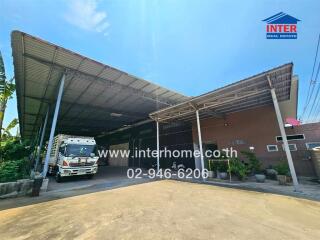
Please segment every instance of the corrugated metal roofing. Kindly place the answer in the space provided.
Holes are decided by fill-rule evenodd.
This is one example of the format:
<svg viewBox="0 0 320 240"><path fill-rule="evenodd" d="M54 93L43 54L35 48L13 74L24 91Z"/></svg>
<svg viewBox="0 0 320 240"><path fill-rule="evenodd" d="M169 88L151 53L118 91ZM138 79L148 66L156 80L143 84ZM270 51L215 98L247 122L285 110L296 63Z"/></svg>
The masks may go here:
<svg viewBox="0 0 320 240"><path fill-rule="evenodd" d="M195 112L198 108L201 117L222 116L229 113L272 104L272 99L270 91L270 87L267 76L269 76L272 86L275 89L278 101L282 101L290 99L291 81L292 78L293 64L289 63L275 68L226 86L196 97L190 99L182 103L161 109L150 114L151 118L161 122L177 120L189 121L195 119Z"/></svg>
<svg viewBox="0 0 320 240"><path fill-rule="evenodd" d="M40 39L19 31L13 31L12 36L12 45L14 66L17 89L18 110L20 125L20 130L23 137L28 138L35 136L43 120L48 105L51 105L51 118L54 107L59 82L63 73L66 72L66 79L56 132L69 134L86 135L94 136L147 118L149 113L161 108L179 103L190 98L162 87L86 57Z"/></svg>

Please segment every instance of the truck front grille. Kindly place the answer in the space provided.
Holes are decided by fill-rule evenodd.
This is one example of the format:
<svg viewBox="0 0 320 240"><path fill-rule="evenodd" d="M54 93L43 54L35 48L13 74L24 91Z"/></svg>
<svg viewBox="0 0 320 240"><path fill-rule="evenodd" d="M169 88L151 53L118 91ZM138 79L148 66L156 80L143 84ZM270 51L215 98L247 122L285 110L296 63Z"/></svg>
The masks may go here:
<svg viewBox="0 0 320 240"><path fill-rule="evenodd" d="M85 163L69 163L69 166L72 167L77 167L88 166L92 166L95 164L93 162L87 163L89 162Z"/></svg>

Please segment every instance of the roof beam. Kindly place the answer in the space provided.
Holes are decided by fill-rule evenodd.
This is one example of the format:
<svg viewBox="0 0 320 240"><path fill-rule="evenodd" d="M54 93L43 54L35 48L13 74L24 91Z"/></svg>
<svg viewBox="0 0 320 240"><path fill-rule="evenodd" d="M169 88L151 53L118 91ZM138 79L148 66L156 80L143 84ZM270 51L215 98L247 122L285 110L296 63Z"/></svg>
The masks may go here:
<svg viewBox="0 0 320 240"><path fill-rule="evenodd" d="M114 87L118 87L122 89L123 90L127 91L131 94L138 95L142 97L159 103L168 106L172 105L177 103L174 101L168 101L165 99L160 98L156 95L148 93L139 89L138 89L118 83L107 79L95 76L92 75L76 69L70 68L54 63L53 67L60 71L64 72L66 70L71 73L72 73L76 76L77 75L90 81L101 81L107 84L110 88ZM51 65L52 63L46 60L33 55L32 54L24 53L23 55L28 58L32 59L40 63L47 65Z"/></svg>
<svg viewBox="0 0 320 240"><path fill-rule="evenodd" d="M88 85L80 94L73 102L74 103L78 102L81 97L82 97L92 84L94 84L95 81L91 81ZM103 67L100 71L96 76L96 77L100 77L100 76L103 72L104 70L108 68L108 66ZM72 106L71 104L69 108L61 117L62 120L67 114L70 110ZM70 81L68 86L67 87L68 89L69 87L73 81L74 77L75 79L75 74L73 74L73 76ZM79 71L79 69L82 63L83 63L85 59L84 57L77 68L77 71ZM89 104L85 104L88 106L89 106ZM98 97L94 98L97 99L97 98ZM95 101L94 99L93 102ZM98 95L100 95L99 93Z"/></svg>
<svg viewBox="0 0 320 240"><path fill-rule="evenodd" d="M198 108L199 110L203 110L212 108L220 106L222 106L227 103L231 103L235 101L239 101L240 100L248 97L257 95L263 93L267 91L269 92L270 91L267 87L266 89L261 89L258 91L253 92L245 94L245 95L235 97L231 99L226 100L218 103L206 105ZM195 111L194 109L187 111L186 109L184 112L180 111L178 113L174 112L174 114L168 116L168 115L164 117L159 117L159 115L155 117L159 120L157 121L163 121L168 120L174 118L178 118L183 116L188 115Z"/></svg>
<svg viewBox="0 0 320 240"><path fill-rule="evenodd" d="M48 88L48 85L52 75L53 69L54 69L53 66L55 59L56 59L57 51L58 48L56 46L54 52L52 59L51 63L50 61L49 64L49 71L46 82L47 82L44 93L42 98L45 98ZM41 100L40 106L38 112L38 113L40 112L43 105L43 103ZM37 122L38 118L38 115L37 117L35 122ZM33 131L34 131L36 126L34 126Z"/></svg>
<svg viewBox="0 0 320 240"><path fill-rule="evenodd" d="M183 103L177 105L171 108L160 110L157 112L151 113L149 116L155 119L155 118L161 121L167 120L171 118L176 118L190 114L196 109L202 110L219 106L245 98L259 94L262 92L268 91L269 87L267 82L264 83L260 81L259 83L250 83L250 84L235 90L228 92L222 94L214 97L215 98L210 99L210 95L207 95L207 100L200 100L201 104L198 103L195 108L194 102L190 102L196 99L192 99L191 101ZM291 81L291 79L281 81L282 84L284 84ZM192 106L193 110L187 109ZM280 76L289 75L285 73ZM275 76L276 80L279 76ZM162 112L164 116L161 117Z"/></svg>
<svg viewBox="0 0 320 240"><path fill-rule="evenodd" d="M120 114L124 116L137 118L139 119L143 118L147 118L149 116L137 112L127 111L120 111L116 109L110 108L106 108L93 105L89 105L89 106L83 104L75 103L64 101L62 101L62 104L72 105L81 108L88 108L88 107L97 109L105 112L110 114L112 113L116 113ZM23 96L26 98L35 99L33 100L43 101L49 103L52 101L49 99L44 99L31 96Z"/></svg>

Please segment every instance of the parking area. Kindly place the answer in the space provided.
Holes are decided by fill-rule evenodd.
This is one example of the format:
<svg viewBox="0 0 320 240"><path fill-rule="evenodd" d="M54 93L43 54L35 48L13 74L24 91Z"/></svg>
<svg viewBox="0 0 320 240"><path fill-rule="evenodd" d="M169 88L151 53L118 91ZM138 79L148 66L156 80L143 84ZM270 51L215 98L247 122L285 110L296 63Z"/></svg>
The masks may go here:
<svg viewBox="0 0 320 240"><path fill-rule="evenodd" d="M200 184L167 180L147 183L61 199L0 211L0 239L42 239L46 238L65 239L270 239L270 235L274 239L319 239L320 204L319 202L266 193L261 193Z"/></svg>
<svg viewBox="0 0 320 240"><path fill-rule="evenodd" d="M71 197L76 196L103 191L135 185L158 180L154 179L150 179L146 177L140 178L128 178L126 173L128 168L124 167L104 166L99 166L98 172L91 180L84 176L80 177L73 176L75 177L66 178L63 182L59 183L56 182L53 176L49 177L49 183L47 192L41 192L39 197L32 198L30 197L25 197L15 198L14 201L10 198L6 199L0 201L0 211L3 210L32 205L40 203L53 201L57 199L63 199Z"/></svg>
<svg viewBox="0 0 320 240"><path fill-rule="evenodd" d="M53 191L62 191L78 189L86 188L101 184L117 185L128 181L127 174L127 167L105 166L99 166L97 174L91 179L88 179L86 175L80 176L65 177L61 183L56 182L54 177L50 175L49 179L48 192Z"/></svg>

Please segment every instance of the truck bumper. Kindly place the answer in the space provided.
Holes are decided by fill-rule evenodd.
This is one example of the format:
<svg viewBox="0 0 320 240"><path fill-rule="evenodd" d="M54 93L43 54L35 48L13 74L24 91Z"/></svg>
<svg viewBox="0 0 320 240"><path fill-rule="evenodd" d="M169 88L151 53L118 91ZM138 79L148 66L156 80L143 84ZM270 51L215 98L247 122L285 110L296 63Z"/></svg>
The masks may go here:
<svg viewBox="0 0 320 240"><path fill-rule="evenodd" d="M97 173L97 166L92 166L94 167L88 167L70 168L65 168L59 167L59 173L61 177L71 176L80 175L91 175Z"/></svg>

